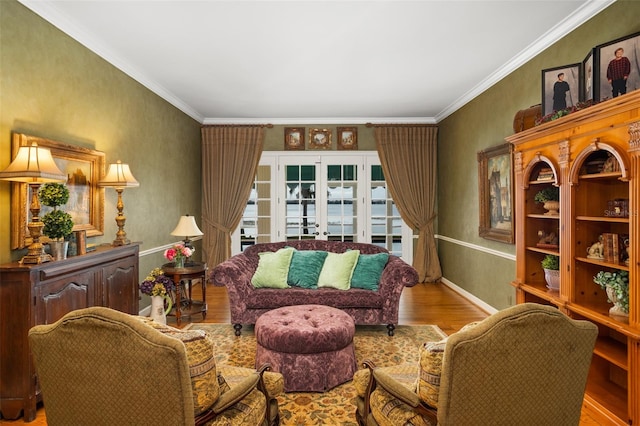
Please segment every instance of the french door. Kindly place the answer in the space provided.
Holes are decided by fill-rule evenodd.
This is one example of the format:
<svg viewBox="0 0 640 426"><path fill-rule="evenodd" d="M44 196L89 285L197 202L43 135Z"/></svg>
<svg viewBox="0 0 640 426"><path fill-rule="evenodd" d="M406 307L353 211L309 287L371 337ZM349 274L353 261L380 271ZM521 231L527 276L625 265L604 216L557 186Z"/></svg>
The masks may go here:
<svg viewBox="0 0 640 426"><path fill-rule="evenodd" d="M388 191L376 152L358 152L297 153L269 152L263 153L251 194L240 225L232 237L232 253L238 253L249 245L261 242L310 239L353 242L365 242L380 245L411 263L413 248L413 233L403 222Z"/></svg>

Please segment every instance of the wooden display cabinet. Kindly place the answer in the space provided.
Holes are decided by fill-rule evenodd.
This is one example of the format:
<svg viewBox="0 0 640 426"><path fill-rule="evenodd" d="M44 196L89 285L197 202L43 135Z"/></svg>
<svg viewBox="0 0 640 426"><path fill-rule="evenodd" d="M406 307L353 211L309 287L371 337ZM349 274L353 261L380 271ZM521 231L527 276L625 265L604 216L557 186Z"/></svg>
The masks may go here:
<svg viewBox="0 0 640 426"><path fill-rule="evenodd" d="M22 415L27 422L35 419L37 403L41 398L28 341L28 330L36 325L53 323L72 310L94 306L105 306L128 313L137 315L139 308L138 274L139 244L132 244L119 247L103 246L92 252L63 260L34 265L22 265L16 262L0 265L0 418L15 419Z"/></svg>
<svg viewBox="0 0 640 426"><path fill-rule="evenodd" d="M585 394L585 402L609 424L640 424L640 264L638 259L640 235L640 91L635 91L506 138L514 147L516 238L516 277L512 283L516 290L517 303L536 302L555 306L572 318L591 321L598 326L599 331ZM629 272L629 317L611 316L606 293L592 280L598 271L624 270ZM560 187L560 211L557 217L546 215L534 198L538 191L548 185ZM549 290L545 284L541 261L546 253L560 256L560 291ZM606 259L598 258L588 250L606 234L620 235L616 255ZM538 245L538 231L550 232L557 229L559 240L558 249ZM610 243L608 253L613 250Z"/></svg>

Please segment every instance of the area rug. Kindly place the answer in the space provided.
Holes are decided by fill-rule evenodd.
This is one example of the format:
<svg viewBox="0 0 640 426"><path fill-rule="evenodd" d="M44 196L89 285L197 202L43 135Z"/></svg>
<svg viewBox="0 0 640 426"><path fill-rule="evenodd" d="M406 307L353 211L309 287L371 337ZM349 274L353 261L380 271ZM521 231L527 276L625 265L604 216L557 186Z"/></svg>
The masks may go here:
<svg viewBox="0 0 640 426"><path fill-rule="evenodd" d="M337 425L356 426L355 403L356 392L350 381L323 393L315 392L294 392L286 393L278 397L282 426L311 425ZM359 367L364 359L370 359L378 366L388 366L418 361L418 348L423 342L440 340L446 335L436 326L428 325L418 326L396 326L395 336L388 336L386 326L357 326L354 339L356 356ZM204 324L194 323L184 328L205 330L212 334L216 343L216 363L244 367L254 368L256 347L256 343L253 326L244 326L241 336L235 336L233 328L230 324Z"/></svg>

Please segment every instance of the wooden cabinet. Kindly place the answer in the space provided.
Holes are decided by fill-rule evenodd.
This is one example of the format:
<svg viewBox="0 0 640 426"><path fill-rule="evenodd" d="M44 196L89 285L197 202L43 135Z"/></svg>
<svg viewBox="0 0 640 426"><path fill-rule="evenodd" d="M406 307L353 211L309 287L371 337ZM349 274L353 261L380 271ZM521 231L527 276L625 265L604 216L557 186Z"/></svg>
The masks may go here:
<svg viewBox="0 0 640 426"><path fill-rule="evenodd" d="M25 421L34 420L36 412L36 404L40 398L39 390L28 343L28 331L32 326L54 322L72 310L93 306L105 306L132 314L138 314L138 269L139 245L134 244L120 247L100 247L94 252L64 260L35 265L5 264L0 266L0 412L3 418L14 419L23 414Z"/></svg>
<svg viewBox="0 0 640 426"><path fill-rule="evenodd" d="M516 287L517 303L534 302L554 305L571 317L591 321L599 327L599 335L594 352L584 401L611 424L640 424L640 263L638 258L640 234L640 91L635 91L506 138L514 145L516 233L516 277L512 284ZM629 317L609 314L610 304L605 291L592 281L598 271L629 271ZM554 291L546 287L541 261L546 254L556 254L560 259L560 289ZM548 215L534 199L537 192L548 186L558 186L560 195L559 215ZM602 236L607 237L603 242L612 241L607 234L618 235L618 252L611 243L607 249L607 257L603 259L588 251ZM540 236L555 232L559 238L557 246L541 241Z"/></svg>

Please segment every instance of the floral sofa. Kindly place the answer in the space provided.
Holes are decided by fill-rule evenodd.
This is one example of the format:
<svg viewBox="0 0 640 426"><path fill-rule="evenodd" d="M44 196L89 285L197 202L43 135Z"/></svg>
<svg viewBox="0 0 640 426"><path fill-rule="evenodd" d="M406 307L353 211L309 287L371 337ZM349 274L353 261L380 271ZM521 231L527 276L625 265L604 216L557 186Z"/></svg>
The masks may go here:
<svg viewBox="0 0 640 426"><path fill-rule="evenodd" d="M340 309L352 316L357 325L371 325L386 324L390 336L394 335L394 330L397 323L400 297L404 287L411 287L418 283L418 275L415 269L397 256L390 255L386 249L372 244L326 241L322 240L301 240L282 242L256 244L247 248L243 253L235 255L213 268L210 273L210 282L218 286L226 286L229 297L231 322L234 326L236 335L239 335L243 324L254 324L260 315L270 310L284 306L314 304L329 306ZM298 251L319 251L344 254L351 251L357 250L361 259L379 253L386 253L387 259L377 283L366 283L365 288L356 288L352 286L346 289L340 289L329 287L316 287L308 288L293 286L287 286L279 288L257 288L252 282L262 256L270 252L279 252L288 247L292 247ZM358 269L356 268L352 275L355 282Z"/></svg>

